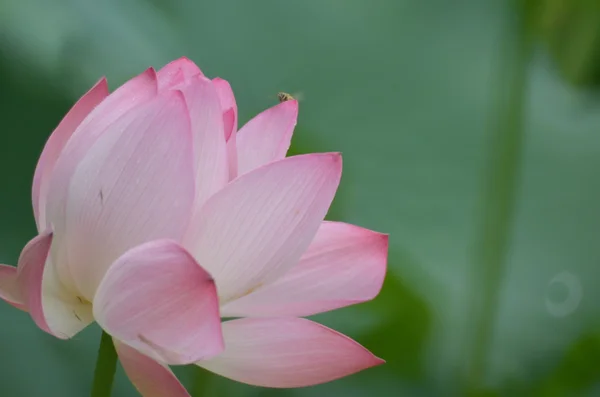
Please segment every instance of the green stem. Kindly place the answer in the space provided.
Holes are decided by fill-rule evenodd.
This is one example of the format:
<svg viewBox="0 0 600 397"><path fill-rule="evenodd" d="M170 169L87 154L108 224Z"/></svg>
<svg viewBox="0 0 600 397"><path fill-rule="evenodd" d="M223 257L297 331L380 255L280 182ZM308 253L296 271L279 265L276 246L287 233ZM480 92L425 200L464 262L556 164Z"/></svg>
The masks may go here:
<svg viewBox="0 0 600 397"><path fill-rule="evenodd" d="M110 397L117 363L117 354L112 339L112 337L103 331L102 334L94 376L92 388L91 397Z"/></svg>
<svg viewBox="0 0 600 397"><path fill-rule="evenodd" d="M481 223L477 231L476 243L472 254L473 294L472 298L473 312L472 319L475 323L472 329L475 333L468 365L468 387L472 390L481 389L486 368L488 351L493 335L498 309L498 302L509 245L509 238L513 224L515 201L520 170L524 131L524 113L527 91L528 69L531 52L531 43L523 23L519 23L516 37L507 37L502 44L506 46L501 60L496 66L499 71L497 78L499 96L494 104L493 117L493 130L488 151L488 163L484 175L480 217Z"/></svg>
<svg viewBox="0 0 600 397"><path fill-rule="evenodd" d="M194 397L214 397L219 396L215 387L215 376L208 371L200 367L194 366L192 372L193 370L193 381L191 391L191 395Z"/></svg>

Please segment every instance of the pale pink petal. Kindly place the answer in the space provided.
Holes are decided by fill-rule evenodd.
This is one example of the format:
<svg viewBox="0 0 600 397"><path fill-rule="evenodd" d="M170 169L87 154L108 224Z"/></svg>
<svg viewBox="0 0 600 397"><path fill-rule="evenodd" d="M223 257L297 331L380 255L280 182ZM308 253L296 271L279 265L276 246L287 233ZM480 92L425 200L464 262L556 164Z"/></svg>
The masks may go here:
<svg viewBox="0 0 600 397"><path fill-rule="evenodd" d="M128 249L148 241L163 238L180 239L187 228L194 199L193 165L192 158L190 124L185 102L180 91L167 91L151 102L135 109L114 123L96 142L79 165L71 180L67 206L66 222L66 239L69 267L77 289L87 300L92 301L95 291L107 268Z"/></svg>
<svg viewBox="0 0 600 397"><path fill-rule="evenodd" d="M238 174L237 155L237 137L236 139L237 134L233 133L230 137L226 144L229 168L229 179L230 181L236 178Z"/></svg>
<svg viewBox="0 0 600 397"><path fill-rule="evenodd" d="M159 240L144 244L127 252L110 267L100 285L93 303L95 320L112 336L148 355L168 364L188 364L203 358L212 357L223 350L223 342L215 283L211 276L178 244L167 240Z"/></svg>
<svg viewBox="0 0 600 397"><path fill-rule="evenodd" d="M114 339L115 347L122 366L130 380L143 397L190 397L190 395L168 366L158 362L127 345Z"/></svg>
<svg viewBox="0 0 600 397"><path fill-rule="evenodd" d="M169 63L159 70L157 74L159 90L169 89L183 85L189 82L191 78L198 75L203 76L202 72L194 62L184 56Z"/></svg>
<svg viewBox="0 0 600 397"><path fill-rule="evenodd" d="M229 161L229 180L234 179L237 175L237 160L236 135L238 119L238 110L234 95L230 85L227 81L220 78L216 78L212 80L217 90L219 97L223 114L224 128L225 138L227 142L227 153Z"/></svg>
<svg viewBox="0 0 600 397"><path fill-rule="evenodd" d="M120 87L97 106L93 110L78 127L64 148L52 172L49 185L46 206L46 224L42 227L52 227L57 237L65 236L66 209L67 198L71 179L78 165L87 154L90 149L115 121L134 108L149 101L156 96L157 90L156 75L152 67L143 73L133 78ZM54 258L55 267L61 282L70 288L75 288L69 269L69 263L65 257L65 253L59 250L59 256ZM64 243L58 245L64 248Z"/></svg>
<svg viewBox="0 0 600 397"><path fill-rule="evenodd" d="M186 246L215 279L219 288L219 295L223 304L248 294L285 273L297 262L312 240L331 203L340 180L342 164L341 157L337 152L290 157L270 164L243 175L231 182L207 201L193 221L191 229L185 240Z"/></svg>
<svg viewBox="0 0 600 397"><path fill-rule="evenodd" d="M17 283L17 267L6 265L0 265L0 298L4 300L8 303L22 310L28 310L24 305L24 301Z"/></svg>
<svg viewBox="0 0 600 397"><path fill-rule="evenodd" d="M91 306L68 291L55 276L49 251L53 243L53 235L48 231L37 236L26 245L20 256L18 265L16 282L22 303L22 307L27 309L35 323L43 330L59 338L69 338L93 321L91 313Z"/></svg>
<svg viewBox="0 0 600 397"><path fill-rule="evenodd" d="M238 176L267 163L284 158L290 145L292 134L297 121L298 111L298 102L294 100L290 100L281 103L257 115L240 129L237 135L237 154Z"/></svg>
<svg viewBox="0 0 600 397"><path fill-rule="evenodd" d="M43 325L44 320L46 325L41 328L61 339L67 339L72 337L82 330L94 321L91 303L75 291L65 285L59 277L55 266L52 259L52 252L56 250L56 243L57 239L55 235L51 250L51 255L48 256L43 271L41 290L41 307L42 311L38 311L38 323Z"/></svg>
<svg viewBox="0 0 600 397"><path fill-rule="evenodd" d="M234 95L230 85L226 80L219 78L214 78L212 81L217 91L223 113L225 139L229 140L232 134L236 133L237 127L238 110Z"/></svg>
<svg viewBox="0 0 600 397"><path fill-rule="evenodd" d="M220 310L224 317L307 316L370 300L374 298L380 291L386 272L388 236L349 224L334 222L323 222L315 238L297 265L281 278L240 299L226 305Z"/></svg>
<svg viewBox="0 0 600 397"><path fill-rule="evenodd" d="M70 179L79 163L96 141L110 125L130 110L148 101L156 96L157 90L156 74L152 68L130 80L110 95L96 107L92 111L77 128L63 150L52 173L49 187L47 207L47 221L49 227L51 222L56 227L64 216L64 208Z"/></svg>
<svg viewBox="0 0 600 397"><path fill-rule="evenodd" d="M224 322L223 326L226 348L222 354L210 360L198 362L196 364L218 374L240 382L258 386L280 388L289 388L309 386L327 382L350 375L370 367L385 363L353 340L324 326L305 319L297 318L253 319L246 318Z"/></svg>
<svg viewBox="0 0 600 397"><path fill-rule="evenodd" d="M46 321L42 305L42 279L46 263L52 242L52 232L46 232L37 236L28 242L22 251L18 261L17 274L17 282L20 293L23 300L23 306L27 308L34 322L43 330L49 333L52 333Z"/></svg>
<svg viewBox="0 0 600 397"><path fill-rule="evenodd" d="M77 101L50 136L38 161L33 180L32 196L34 213L39 233L45 228L46 222L45 216L46 196L48 191L51 174L58 159L63 149L74 132L88 114L101 102L109 95L107 80L104 77Z"/></svg>
<svg viewBox="0 0 600 397"><path fill-rule="evenodd" d="M215 86L211 81L201 76L197 76L186 87L182 88L190 114L192 130L196 187L196 197L195 208L199 207L212 195L228 182L228 162L223 129L223 120L220 102Z"/></svg>

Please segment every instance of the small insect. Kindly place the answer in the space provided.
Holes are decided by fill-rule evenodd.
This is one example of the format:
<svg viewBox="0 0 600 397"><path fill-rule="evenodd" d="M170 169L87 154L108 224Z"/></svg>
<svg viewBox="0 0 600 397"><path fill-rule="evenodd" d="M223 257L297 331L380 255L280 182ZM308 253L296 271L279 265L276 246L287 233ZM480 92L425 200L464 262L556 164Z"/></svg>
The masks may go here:
<svg viewBox="0 0 600 397"><path fill-rule="evenodd" d="M276 95L280 103L293 100L297 100L298 101L302 99L302 95L301 93L297 93L293 95L285 92L280 92Z"/></svg>
<svg viewBox="0 0 600 397"><path fill-rule="evenodd" d="M296 100L295 99L291 94L283 92L279 92L277 95L279 102L284 102L292 100Z"/></svg>

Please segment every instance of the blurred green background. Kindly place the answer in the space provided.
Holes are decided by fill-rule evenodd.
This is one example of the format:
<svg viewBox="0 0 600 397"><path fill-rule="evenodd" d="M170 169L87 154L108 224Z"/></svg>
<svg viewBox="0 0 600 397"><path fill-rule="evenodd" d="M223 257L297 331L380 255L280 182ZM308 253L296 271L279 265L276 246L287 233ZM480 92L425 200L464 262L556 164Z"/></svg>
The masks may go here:
<svg viewBox="0 0 600 397"><path fill-rule="evenodd" d="M112 89L150 65L158 67L184 54L194 60L208 76L228 79L236 94L242 123L276 102L277 91L302 92L300 117L292 152L341 151L344 155L344 178L329 217L390 233L389 275L381 295L373 302L317 316L317 320L355 338L385 360L387 364L329 384L298 390L270 390L241 385L190 367L175 369L196 396L300 397L323 396L537 396L541 397L600 396L600 96L600 1L546 0L511 2L496 0L255 0L105 0L0 0L0 262L15 264L23 245L36 234L29 197L34 167L46 139L73 102L104 74ZM0 396L85 396L89 393L100 332L94 325L68 342L55 340L35 327L29 316L3 303L0 307ZM120 368L113 396L137 396Z"/></svg>

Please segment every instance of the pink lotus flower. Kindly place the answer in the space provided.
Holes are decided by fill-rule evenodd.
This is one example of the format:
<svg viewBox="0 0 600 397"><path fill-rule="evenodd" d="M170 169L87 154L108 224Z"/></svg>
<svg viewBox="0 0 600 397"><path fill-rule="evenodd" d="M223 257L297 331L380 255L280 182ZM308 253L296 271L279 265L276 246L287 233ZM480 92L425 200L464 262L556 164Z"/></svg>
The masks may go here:
<svg viewBox="0 0 600 397"><path fill-rule="evenodd" d="M33 186L33 207L39 235L26 245L16 267L0 265L0 298L28 312L41 329L60 338L71 338L94 320L113 337L120 359L129 377L144 396L189 396L167 366L193 363L228 378L254 385L273 387L298 387L328 382L383 362L356 342L312 321L300 318L372 299L379 292L386 270L387 236L344 223L323 222L341 177L342 160L338 153L311 154L285 158L297 117L297 101L284 102L262 112L237 132L237 108L229 83L220 79L208 80L192 62L183 58L169 64L156 73L152 68L130 80L110 95L104 78L76 103L49 138L36 169ZM221 317L244 317L222 322Z"/></svg>

